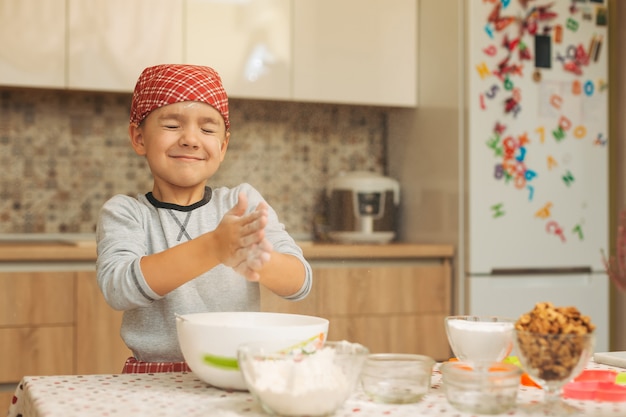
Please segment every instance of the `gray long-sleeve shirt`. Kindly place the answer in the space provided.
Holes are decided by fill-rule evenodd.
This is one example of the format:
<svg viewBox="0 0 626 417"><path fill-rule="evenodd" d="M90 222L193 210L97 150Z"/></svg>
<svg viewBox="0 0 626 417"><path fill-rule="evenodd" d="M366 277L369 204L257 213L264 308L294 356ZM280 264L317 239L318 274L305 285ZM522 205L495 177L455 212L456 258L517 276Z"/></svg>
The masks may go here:
<svg viewBox="0 0 626 417"><path fill-rule="evenodd" d="M248 281L231 268L224 265L219 265L163 296L158 295L146 283L139 265L141 257L159 252L197 237L216 228L223 217L236 203L240 192L244 192L248 198L248 211L252 211L263 199L259 192L250 185L245 183L231 189L224 187L213 189L206 187L204 199L190 206L180 206L157 201L151 194L139 195L135 198L117 194L105 203L100 214L96 235L98 256L96 266L98 283L107 302L116 310L125 310L120 334L137 359L145 361L184 361L177 339L175 315L215 311L258 311L260 302L259 284ZM302 261L306 271L305 281L299 292L284 298L294 300L303 299L310 292L312 281L311 267L304 258L301 250L279 221L275 212L270 206L268 224L265 229L266 237L273 246L275 251L293 255Z"/></svg>

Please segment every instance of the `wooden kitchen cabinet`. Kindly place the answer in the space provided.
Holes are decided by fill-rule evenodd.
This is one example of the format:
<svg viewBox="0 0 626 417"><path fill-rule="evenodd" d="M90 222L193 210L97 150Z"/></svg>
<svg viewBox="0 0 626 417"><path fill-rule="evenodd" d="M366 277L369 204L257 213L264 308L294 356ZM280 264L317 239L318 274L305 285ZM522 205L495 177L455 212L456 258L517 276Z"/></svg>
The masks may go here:
<svg viewBox="0 0 626 417"><path fill-rule="evenodd" d="M2 42L0 49L0 81L2 85L35 87L54 88L61 88L65 86L66 27L65 0L0 0L0 38Z"/></svg>
<svg viewBox="0 0 626 417"><path fill-rule="evenodd" d="M221 0L186 0L185 5L185 57L187 63L198 65L207 65L217 70L230 97L286 100L291 98L291 0L257 0L250 2L225 2Z"/></svg>
<svg viewBox="0 0 626 417"><path fill-rule="evenodd" d="M145 67L165 63L181 63L183 59L183 9L182 2L167 0L68 0L68 88L75 89L128 92L133 90L139 75Z"/></svg>
<svg viewBox="0 0 626 417"><path fill-rule="evenodd" d="M7 409L17 384L24 375L72 374L74 370L75 341L75 303L74 274L70 272L2 272L0 279L0 408Z"/></svg>
<svg viewBox="0 0 626 417"><path fill-rule="evenodd" d="M120 331L123 313L112 309L106 302L97 284L95 271L81 271L77 273L76 293L77 291L76 309L77 313L76 328L77 337L76 342L76 374L113 374L121 372L124 362L132 354L121 338Z"/></svg>
<svg viewBox="0 0 626 417"><path fill-rule="evenodd" d="M74 326L70 324L53 326L6 328L0 329L0 354L3 359L3 365L0 373L3 383L16 383L25 375L53 375L74 374L74 345L75 333Z"/></svg>
<svg viewBox="0 0 626 417"><path fill-rule="evenodd" d="M0 384L18 382L24 374L37 375L73 373L75 308L74 276L72 272L13 272L0 274L0 356L2 363L0 370Z"/></svg>
<svg viewBox="0 0 626 417"><path fill-rule="evenodd" d="M5 327L39 326L63 324L73 324L75 317L75 303L74 276L73 272L8 272L0 274L0 326Z"/></svg>
<svg viewBox="0 0 626 417"><path fill-rule="evenodd" d="M125 359L131 354L119 335L122 313L111 309L106 303L97 286L95 271L39 271L0 272L0 364L0 408L7 405L18 382L26 375L52 375L77 374L120 373Z"/></svg>
<svg viewBox="0 0 626 417"><path fill-rule="evenodd" d="M321 316L330 320L328 340L347 340L365 345L373 352L396 352L426 354L438 360L448 359L450 355L443 319L451 313L452 274L450 259L431 261L413 261L379 260L366 262L354 261L312 262L314 282L310 295L302 301L286 301L265 290L262 294L262 310Z"/></svg>
<svg viewBox="0 0 626 417"><path fill-rule="evenodd" d="M359 0L296 0L293 4L294 11L293 32L293 100L301 101L400 106L417 106L417 0L370 0L366 2Z"/></svg>

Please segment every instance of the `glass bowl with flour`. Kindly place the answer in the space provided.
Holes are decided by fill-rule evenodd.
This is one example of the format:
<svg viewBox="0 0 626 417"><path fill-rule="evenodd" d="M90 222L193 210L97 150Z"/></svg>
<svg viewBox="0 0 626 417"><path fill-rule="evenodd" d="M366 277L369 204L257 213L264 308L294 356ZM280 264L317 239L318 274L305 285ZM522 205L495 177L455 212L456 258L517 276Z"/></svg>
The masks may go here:
<svg viewBox="0 0 626 417"><path fill-rule="evenodd" d="M240 346L238 350L238 362L248 389L264 410L270 414L280 416L325 416L330 415L340 408L354 391L360 377L362 369L369 352L367 348L359 344L345 341L327 341L322 345L292 346L289 341L268 341L248 343Z"/></svg>
<svg viewBox="0 0 626 417"><path fill-rule="evenodd" d="M514 327L515 319L495 316L477 316L465 315L463 316L449 316L445 318L445 325L449 343L455 357L460 361L471 364L477 367L484 364L502 361L510 354L513 348Z"/></svg>

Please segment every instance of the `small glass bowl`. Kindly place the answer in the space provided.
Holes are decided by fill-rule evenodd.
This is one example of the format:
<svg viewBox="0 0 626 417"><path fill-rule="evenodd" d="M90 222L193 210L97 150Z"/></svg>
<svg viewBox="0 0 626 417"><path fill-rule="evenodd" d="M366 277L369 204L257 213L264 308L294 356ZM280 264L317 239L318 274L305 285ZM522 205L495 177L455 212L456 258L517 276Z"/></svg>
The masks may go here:
<svg viewBox="0 0 626 417"><path fill-rule="evenodd" d="M487 368L474 369L470 364L461 362L446 362L441 365L442 380L448 402L457 409L464 412L480 414L501 414L515 408L522 370L517 366L513 364L497 362L491 363Z"/></svg>
<svg viewBox="0 0 626 417"><path fill-rule="evenodd" d="M415 354L402 354L382 353L369 355L361 375L361 382L363 390L374 402L392 404L403 404L419 402L430 389L432 373L435 363L434 359L427 356Z"/></svg>

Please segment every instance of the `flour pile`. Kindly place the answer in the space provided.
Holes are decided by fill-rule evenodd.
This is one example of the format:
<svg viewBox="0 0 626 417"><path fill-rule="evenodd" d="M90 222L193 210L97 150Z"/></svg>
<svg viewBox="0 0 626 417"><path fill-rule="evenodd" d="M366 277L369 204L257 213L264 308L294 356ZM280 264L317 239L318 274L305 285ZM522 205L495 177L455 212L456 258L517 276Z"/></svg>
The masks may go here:
<svg viewBox="0 0 626 417"><path fill-rule="evenodd" d="M254 379L251 389L266 407L281 415L296 416L306 415L311 416L327 414L332 412L342 405L350 394L351 386L340 366L335 363L336 351L330 348L323 348L315 353L307 355L298 355L284 359L255 360L251 365Z"/></svg>

